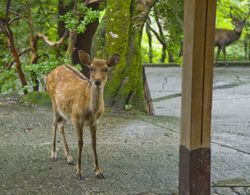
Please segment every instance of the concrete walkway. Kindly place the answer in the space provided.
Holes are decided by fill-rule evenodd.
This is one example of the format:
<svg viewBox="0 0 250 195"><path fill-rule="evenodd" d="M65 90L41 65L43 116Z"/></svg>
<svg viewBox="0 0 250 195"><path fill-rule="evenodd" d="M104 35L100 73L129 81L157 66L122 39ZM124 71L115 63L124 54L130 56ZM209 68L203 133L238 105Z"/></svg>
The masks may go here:
<svg viewBox="0 0 250 195"><path fill-rule="evenodd" d="M222 186L213 191L223 194L238 194L236 189L240 186L244 186L239 192L239 194L250 194L250 110L250 66L246 67L232 67L228 68L222 67L214 69L214 76L213 87L214 85L213 96L212 123L212 182L216 185ZM171 116L180 117L181 113L181 68L177 67L172 67L168 68L146 68L147 76L156 114L163 116ZM220 190L227 190L224 192L220 192ZM229 186L233 186L233 188L228 188Z"/></svg>
<svg viewBox="0 0 250 195"><path fill-rule="evenodd" d="M176 194L178 190L178 157L180 122L180 95L181 72L180 68L147 69L149 85L151 89L157 114L162 116L151 117L145 115L122 113L124 114L106 113L100 123L98 133L98 150L100 163L105 177L105 180L99 180L94 177L89 131L86 129L84 137L83 168L85 180L77 180L75 173L75 166L67 165L63 153L62 142L58 134L58 161L50 162L52 114L50 108L37 108L14 104L9 104L8 100L0 98L0 194L104 194ZM219 68L215 70L213 119L212 156L212 194L232 195L237 194L250 194L250 143L249 139L250 133L249 129L250 125L250 68L231 68L225 69ZM70 124L66 125L66 133L72 154L76 160L77 150L75 131Z"/></svg>

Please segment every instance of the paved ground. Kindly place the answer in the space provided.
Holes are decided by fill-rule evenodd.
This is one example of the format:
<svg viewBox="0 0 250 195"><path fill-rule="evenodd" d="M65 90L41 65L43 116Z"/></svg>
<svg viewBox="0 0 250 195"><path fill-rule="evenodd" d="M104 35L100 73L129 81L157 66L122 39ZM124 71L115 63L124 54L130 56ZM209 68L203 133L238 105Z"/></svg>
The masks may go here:
<svg viewBox="0 0 250 195"><path fill-rule="evenodd" d="M76 178L74 166L67 165L63 157L62 143L59 141L58 153L59 157L58 162L52 162L49 160L51 135L51 113L49 109L41 109L26 107L16 105L2 106L0 110L0 125L1 129L0 134L0 194L82 194L85 192L92 192L108 194L140 194L152 192L153 193L169 193L176 192L177 185L178 161L178 135L170 130L171 126L178 123L178 119L174 118L163 119L132 115L127 115L107 114L101 122L98 134L98 145L99 157L106 180L98 180L94 178L92 163L92 152L90 146L89 132L86 131L84 144L83 161L83 167L86 179L81 181ZM69 124L67 128L67 135L69 139L71 150L75 158L77 150L74 131ZM161 121L161 124L154 121Z"/></svg>
<svg viewBox="0 0 250 195"><path fill-rule="evenodd" d="M0 99L0 138L0 194L175 194L178 190L178 157L180 117L180 68L166 68L164 69L147 69L149 81L157 114L162 116L150 117L136 114L121 114L107 113L101 121L98 133L98 145L99 159L106 179L98 180L94 178L89 133L87 129L84 136L83 169L86 180L77 180L73 165L67 165L64 159L61 140L58 135L58 162L49 161L51 136L52 114L49 108L37 108L13 104L8 105L6 98ZM250 90L250 68L231 68L225 69L219 68L215 70L213 119L212 156L212 193L226 195L243 194L250 194L250 143L249 138L250 116ZM73 157L76 157L77 150L75 132L68 123L66 132Z"/></svg>
<svg viewBox="0 0 250 195"><path fill-rule="evenodd" d="M250 195L250 130L250 67L232 67L228 68L222 67L214 69L214 82L212 120L212 181L215 183L225 180L221 186L235 186L235 190L239 186L245 186L245 192L242 188L240 194L247 194L246 190L247 188ZM173 68L147 68L146 71L152 96L156 114L163 116L169 116L180 117L181 105L181 68L171 67ZM223 192L222 194L237 194L236 192L232 192L230 188L227 192ZM226 188L223 187L216 190L218 192Z"/></svg>

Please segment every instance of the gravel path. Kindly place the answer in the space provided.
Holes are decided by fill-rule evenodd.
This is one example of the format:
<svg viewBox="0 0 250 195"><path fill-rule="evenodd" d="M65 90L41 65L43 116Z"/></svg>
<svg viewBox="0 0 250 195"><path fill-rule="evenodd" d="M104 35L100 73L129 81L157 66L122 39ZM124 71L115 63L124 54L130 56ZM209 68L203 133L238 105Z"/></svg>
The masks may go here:
<svg viewBox="0 0 250 195"><path fill-rule="evenodd" d="M105 177L105 180L98 180L94 177L92 155L90 143L90 135L88 129L84 130L83 169L86 180L77 180L75 172L75 166L66 164L63 154L62 142L58 134L58 160L52 163L49 158L51 149L52 119L52 113L50 108L37 108L14 104L12 99L0 98L0 194L91 194L175 194L178 190L178 157L180 122L180 68L169 68L165 69L147 69L149 82L157 115L163 115L153 117L136 114L124 114L106 113L100 123L98 133L98 150L100 163ZM250 125L250 68L233 68L225 69L219 68L215 70L213 113L212 156L212 194L230 195L239 194L245 195L250 194L250 133L249 129ZM66 134L72 155L76 160L77 150L75 131L69 122L66 127Z"/></svg>

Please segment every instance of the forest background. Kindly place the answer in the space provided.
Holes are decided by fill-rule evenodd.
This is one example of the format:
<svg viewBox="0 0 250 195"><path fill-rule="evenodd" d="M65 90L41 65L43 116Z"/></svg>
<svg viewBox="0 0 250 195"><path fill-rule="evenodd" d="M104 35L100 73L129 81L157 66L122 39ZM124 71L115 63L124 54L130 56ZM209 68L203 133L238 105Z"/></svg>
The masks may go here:
<svg viewBox="0 0 250 195"><path fill-rule="evenodd" d="M144 109L145 105L142 64L155 63L173 63L182 65L183 20L184 0L103 0L99 1L95 0L14 0L2 0L0 4L0 94L29 94L45 90L44 77L54 68L62 64L72 64L87 76L89 72L85 65L80 65L77 53L81 49L86 51L94 57L107 58L114 53L119 53L121 57L119 65L111 71L110 76L105 92L105 98L108 105L117 109L123 109L129 107ZM250 0L217 0L216 28L234 29L231 15L242 20L249 14ZM227 61L250 61L250 21L248 17L240 39L233 44L227 47ZM222 54L219 60L223 60Z"/></svg>

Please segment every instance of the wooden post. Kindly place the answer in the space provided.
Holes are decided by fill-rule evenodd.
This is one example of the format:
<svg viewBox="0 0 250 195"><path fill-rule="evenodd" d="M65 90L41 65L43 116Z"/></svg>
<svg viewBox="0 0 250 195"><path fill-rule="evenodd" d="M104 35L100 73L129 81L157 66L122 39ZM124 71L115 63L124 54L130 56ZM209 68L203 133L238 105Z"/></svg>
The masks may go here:
<svg viewBox="0 0 250 195"><path fill-rule="evenodd" d="M185 0L184 17L184 56L182 82L182 114L181 135L180 156L179 179L179 194L196 195L206 195L210 194L210 177L211 151L210 147L211 139L211 118L212 96L213 62L213 57L215 22L216 6L216 0Z"/></svg>

